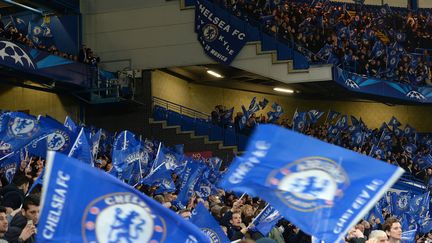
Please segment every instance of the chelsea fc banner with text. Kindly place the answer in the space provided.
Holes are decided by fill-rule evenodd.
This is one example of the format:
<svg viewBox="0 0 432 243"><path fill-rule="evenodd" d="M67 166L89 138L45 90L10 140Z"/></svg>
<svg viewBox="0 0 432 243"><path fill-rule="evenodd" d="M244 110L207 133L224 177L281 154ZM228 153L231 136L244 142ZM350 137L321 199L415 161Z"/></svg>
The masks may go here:
<svg viewBox="0 0 432 243"><path fill-rule="evenodd" d="M247 37L245 33L242 29L244 28L240 21L233 16L231 14L207 1L203 0L196 0L195 29L198 35L198 39L203 48L205 53L213 59L220 63L229 65L244 46L247 40Z"/></svg>
<svg viewBox="0 0 432 243"><path fill-rule="evenodd" d="M107 242L166 243L170 242L185 243L211 243L210 239L198 228L169 209L112 176L66 155L49 151L47 158L47 164L43 181L43 189L41 203L41 214L38 226L37 242Z"/></svg>
<svg viewBox="0 0 432 243"><path fill-rule="evenodd" d="M402 169L361 154L273 125L260 125L250 140L246 152L243 157L237 157L220 183L221 188L246 193L251 196L257 196L268 202L271 206L278 210L281 215L305 232L325 242L340 242L350 228L354 226L364 216L403 173Z"/></svg>

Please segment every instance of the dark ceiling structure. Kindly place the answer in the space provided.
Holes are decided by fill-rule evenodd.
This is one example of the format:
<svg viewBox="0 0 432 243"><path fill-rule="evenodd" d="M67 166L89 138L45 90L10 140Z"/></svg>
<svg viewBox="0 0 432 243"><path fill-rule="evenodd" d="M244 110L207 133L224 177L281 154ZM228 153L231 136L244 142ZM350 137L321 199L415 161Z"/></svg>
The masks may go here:
<svg viewBox="0 0 432 243"><path fill-rule="evenodd" d="M316 82L307 82L287 84L267 77L262 76L246 71L229 66L214 64L208 65L198 65L178 67L174 67L159 69L162 71L192 83L217 87L226 88L267 94L287 96L304 99L313 100L355 101L360 102L380 102L388 105L405 104L416 104L397 100L385 97L363 94L349 91L332 80ZM272 90L276 87L290 89L295 92L291 94L282 93ZM217 78L207 73L207 70L212 70L222 75L222 78Z"/></svg>

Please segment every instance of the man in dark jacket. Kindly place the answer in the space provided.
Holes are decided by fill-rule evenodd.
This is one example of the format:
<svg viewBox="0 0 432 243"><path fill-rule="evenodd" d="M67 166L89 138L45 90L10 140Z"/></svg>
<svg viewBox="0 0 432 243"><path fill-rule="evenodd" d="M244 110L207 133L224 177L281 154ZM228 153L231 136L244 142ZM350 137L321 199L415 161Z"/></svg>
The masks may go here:
<svg viewBox="0 0 432 243"><path fill-rule="evenodd" d="M39 198L33 195L29 195L24 200L23 207L21 213L16 214L12 219L9 226L8 230L5 235L5 239L10 243L32 243L36 242L35 236L36 230L36 226L38 222L39 218Z"/></svg>
<svg viewBox="0 0 432 243"><path fill-rule="evenodd" d="M2 206L7 207L5 208L10 208L13 209L8 211L12 211L15 210L19 208L20 208L24 200L25 194L28 190L30 181L30 179L23 174L16 173L12 181L12 183L6 186L0 191L0 195L2 196Z"/></svg>

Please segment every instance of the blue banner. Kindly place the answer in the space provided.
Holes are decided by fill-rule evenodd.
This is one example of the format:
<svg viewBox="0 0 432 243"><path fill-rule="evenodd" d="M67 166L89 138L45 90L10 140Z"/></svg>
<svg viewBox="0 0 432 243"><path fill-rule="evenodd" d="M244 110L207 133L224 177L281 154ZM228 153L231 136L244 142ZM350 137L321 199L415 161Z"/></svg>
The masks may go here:
<svg viewBox="0 0 432 243"><path fill-rule="evenodd" d="M283 218L279 211L277 210L273 207L268 204L253 221L254 226L255 224L255 229L265 236L267 235L278 221Z"/></svg>
<svg viewBox="0 0 432 243"><path fill-rule="evenodd" d="M59 153L49 152L43 185L41 204L41 213L38 227L37 242L165 242L168 238L168 242L201 242L210 243L210 241L197 227L145 195L102 171L93 168L72 158Z"/></svg>
<svg viewBox="0 0 432 243"><path fill-rule="evenodd" d="M191 222L203 231L205 235L206 235L210 238L212 243L227 243L231 242L227 237L222 229L219 224L213 217L201 202L200 202L192 212L192 217L191 215L190 222Z"/></svg>
<svg viewBox="0 0 432 243"><path fill-rule="evenodd" d="M222 9L205 0L197 0L195 7L195 30L198 35L198 39L204 50L207 55L218 62L224 64L230 64L246 43L247 37L244 31L243 31L241 22L236 21L234 16Z"/></svg>
<svg viewBox="0 0 432 243"><path fill-rule="evenodd" d="M0 58L0 65L14 69L16 71L47 78L58 81L85 87L89 87L90 66L85 64L81 63L42 51L35 49L16 43L4 39L0 39L0 52L3 52L3 58Z"/></svg>
<svg viewBox="0 0 432 243"><path fill-rule="evenodd" d="M278 210L285 218L307 233L327 242L339 242L352 227L364 216L403 173L402 169L346 149L273 125L260 125L250 140L244 158L234 160L227 173L220 182L220 188L246 193L251 196L258 196L265 200ZM375 170L364 170L365 164L366 164Z"/></svg>
<svg viewBox="0 0 432 243"><path fill-rule="evenodd" d="M432 103L432 88L427 86L422 87L399 83L391 81L382 80L353 73L349 72L335 66L334 71L335 81L342 86L352 91L371 94L381 96L394 98L413 102L424 103Z"/></svg>

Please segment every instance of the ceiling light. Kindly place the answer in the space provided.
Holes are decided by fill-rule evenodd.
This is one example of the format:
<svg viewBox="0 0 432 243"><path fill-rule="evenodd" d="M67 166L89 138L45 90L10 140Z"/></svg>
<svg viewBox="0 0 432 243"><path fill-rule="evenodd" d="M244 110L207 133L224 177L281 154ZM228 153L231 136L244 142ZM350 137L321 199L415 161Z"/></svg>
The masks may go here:
<svg viewBox="0 0 432 243"><path fill-rule="evenodd" d="M219 78L223 78L223 76L218 73L211 70L207 70L207 73L215 77Z"/></svg>
<svg viewBox="0 0 432 243"><path fill-rule="evenodd" d="M287 93L294 93L294 90L282 88L280 88L276 87L272 89L275 91Z"/></svg>

